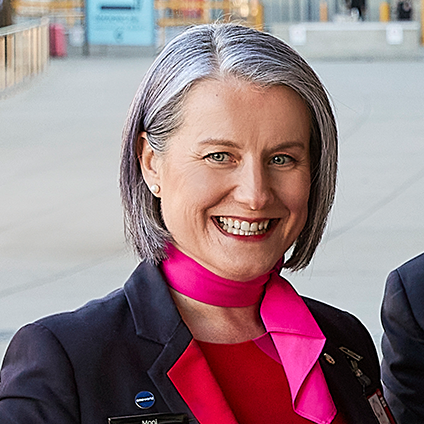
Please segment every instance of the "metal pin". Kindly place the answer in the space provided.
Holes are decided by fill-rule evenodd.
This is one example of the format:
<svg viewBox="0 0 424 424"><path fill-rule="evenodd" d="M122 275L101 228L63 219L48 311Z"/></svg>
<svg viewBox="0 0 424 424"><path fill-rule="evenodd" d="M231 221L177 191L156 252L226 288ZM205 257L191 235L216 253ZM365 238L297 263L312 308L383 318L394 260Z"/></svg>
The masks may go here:
<svg viewBox="0 0 424 424"><path fill-rule="evenodd" d="M330 355L326 353L323 354L323 355L326 360L329 364L334 365L336 363L333 357Z"/></svg>
<svg viewBox="0 0 424 424"><path fill-rule="evenodd" d="M364 358L363 357L350 350L347 348L343 347L339 347L340 350L348 356L352 358L356 361L360 361Z"/></svg>

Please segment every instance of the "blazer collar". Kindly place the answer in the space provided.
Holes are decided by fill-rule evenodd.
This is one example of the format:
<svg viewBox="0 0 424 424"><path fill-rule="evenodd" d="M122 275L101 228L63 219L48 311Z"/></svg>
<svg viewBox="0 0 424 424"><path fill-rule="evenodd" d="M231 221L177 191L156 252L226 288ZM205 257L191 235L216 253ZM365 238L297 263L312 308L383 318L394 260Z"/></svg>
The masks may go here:
<svg viewBox="0 0 424 424"><path fill-rule="evenodd" d="M182 324L182 320L177 308L171 296L167 285L158 267L144 261L137 267L124 286L124 290L134 322L137 335L146 339L165 345L172 337L175 333L178 327Z"/></svg>
<svg viewBox="0 0 424 424"><path fill-rule="evenodd" d="M153 362L147 373L171 412L178 413L186 413L193 419L193 414L178 392L167 374L178 359L186 350L192 339L192 335L182 320L170 294L166 283L157 267L148 263L141 263L132 274L124 286L124 291L132 316L137 336L162 345L163 349Z"/></svg>

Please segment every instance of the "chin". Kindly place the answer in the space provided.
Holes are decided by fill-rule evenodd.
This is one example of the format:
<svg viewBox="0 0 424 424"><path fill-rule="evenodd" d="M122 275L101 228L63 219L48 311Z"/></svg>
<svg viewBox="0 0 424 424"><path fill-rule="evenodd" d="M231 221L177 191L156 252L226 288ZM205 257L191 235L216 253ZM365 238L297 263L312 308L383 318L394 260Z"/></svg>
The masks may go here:
<svg viewBox="0 0 424 424"><path fill-rule="evenodd" d="M237 281L249 281L254 279L270 271L273 267L277 261L277 259L274 263L266 265L260 261L260 266L252 267L252 260L247 263L240 264L236 264L232 263L225 269L219 272L219 276L220 275L225 278L230 279Z"/></svg>

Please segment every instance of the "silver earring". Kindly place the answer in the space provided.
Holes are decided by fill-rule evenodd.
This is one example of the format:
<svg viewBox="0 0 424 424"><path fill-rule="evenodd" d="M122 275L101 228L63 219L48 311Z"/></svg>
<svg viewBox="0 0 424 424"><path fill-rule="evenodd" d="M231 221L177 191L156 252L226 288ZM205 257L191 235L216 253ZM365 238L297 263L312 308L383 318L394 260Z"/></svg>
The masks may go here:
<svg viewBox="0 0 424 424"><path fill-rule="evenodd" d="M150 186L150 191L155 195L156 195L160 192L160 188L159 185L155 184L154 184Z"/></svg>

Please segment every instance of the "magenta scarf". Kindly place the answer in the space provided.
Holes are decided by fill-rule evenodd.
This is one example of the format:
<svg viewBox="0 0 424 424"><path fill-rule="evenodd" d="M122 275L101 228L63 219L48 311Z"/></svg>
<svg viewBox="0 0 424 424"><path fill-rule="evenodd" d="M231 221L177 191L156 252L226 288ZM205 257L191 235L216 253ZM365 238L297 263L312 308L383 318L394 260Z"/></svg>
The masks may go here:
<svg viewBox="0 0 424 424"><path fill-rule="evenodd" d="M224 279L212 273L171 245L167 249L168 258L160 265L167 282L174 290L200 302L222 307L242 307L249 306L257 302L263 297L260 309L260 314L266 330L271 337L280 361L284 368L289 383L294 411L301 416L319 424L330 424L337 412L318 361L326 340L309 310L301 298L287 281L280 276L277 268L281 261L270 272L251 281L241 282ZM265 347L265 351L274 357L270 349ZM257 344L261 348L259 338Z"/></svg>

